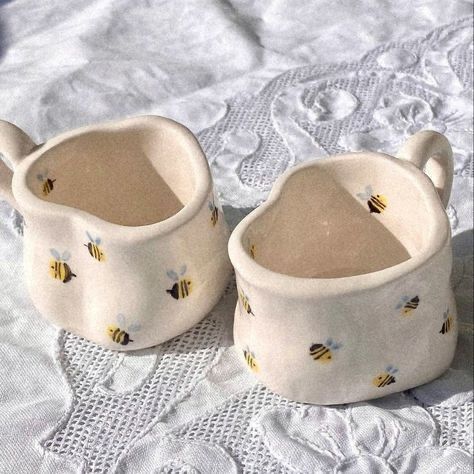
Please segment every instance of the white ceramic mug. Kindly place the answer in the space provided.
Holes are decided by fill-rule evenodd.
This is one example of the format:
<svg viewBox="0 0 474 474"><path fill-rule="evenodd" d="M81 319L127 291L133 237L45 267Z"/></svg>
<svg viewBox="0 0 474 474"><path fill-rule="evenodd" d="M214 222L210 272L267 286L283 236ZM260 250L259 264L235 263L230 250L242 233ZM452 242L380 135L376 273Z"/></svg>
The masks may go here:
<svg viewBox="0 0 474 474"><path fill-rule="evenodd" d="M42 314L53 323L111 349L132 350L155 345L182 333L203 318L218 301L226 285L231 267L227 255L228 229L214 194L208 163L196 139L187 128L169 119L150 116L82 128L60 135L37 147L24 132L8 122L0 121L0 150L13 167L14 173L0 161L0 194L24 216L24 265L26 281L32 300Z"/></svg>
<svg viewBox="0 0 474 474"><path fill-rule="evenodd" d="M321 404L338 404L379 397L425 383L435 378L448 368L454 355L457 336L456 308L450 281L452 254L449 222L444 207L448 201L452 182L453 168L451 147L445 137L435 132L423 131L410 138L400 152L398 158L379 153L351 153L304 163L286 172L275 184L268 201L247 216L234 230L229 243L229 253L236 272L239 297L235 312L234 333L235 343L245 363L267 387L286 397L298 401Z"/></svg>

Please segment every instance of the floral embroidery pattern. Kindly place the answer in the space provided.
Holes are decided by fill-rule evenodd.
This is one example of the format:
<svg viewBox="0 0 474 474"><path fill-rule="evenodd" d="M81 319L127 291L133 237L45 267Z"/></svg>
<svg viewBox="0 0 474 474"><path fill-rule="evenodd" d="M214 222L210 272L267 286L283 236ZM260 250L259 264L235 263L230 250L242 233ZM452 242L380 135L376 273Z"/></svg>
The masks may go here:
<svg viewBox="0 0 474 474"><path fill-rule="evenodd" d="M319 156L350 151L369 150L395 154L407 137L420 130L432 129L445 134L454 148L455 174L459 176L472 176L472 63L470 18L458 22L451 28L438 29L421 41L383 45L366 54L360 62L326 66L307 66L287 71L273 79L257 95L241 95L229 101L227 114L212 126L199 133L199 139L210 161L215 177L214 183L222 203L239 207L254 207L265 199L275 179L287 168L297 163ZM467 64L461 71L452 64Z"/></svg>
<svg viewBox="0 0 474 474"><path fill-rule="evenodd" d="M383 402L371 404L355 404L346 409L338 409L314 406L300 410L282 409L265 410L252 421L259 431L267 447L283 466L298 472L470 472L472 460L471 456L460 449L439 446L435 439L436 428L432 419L424 409L412 405L404 396L397 395L386 398Z"/></svg>

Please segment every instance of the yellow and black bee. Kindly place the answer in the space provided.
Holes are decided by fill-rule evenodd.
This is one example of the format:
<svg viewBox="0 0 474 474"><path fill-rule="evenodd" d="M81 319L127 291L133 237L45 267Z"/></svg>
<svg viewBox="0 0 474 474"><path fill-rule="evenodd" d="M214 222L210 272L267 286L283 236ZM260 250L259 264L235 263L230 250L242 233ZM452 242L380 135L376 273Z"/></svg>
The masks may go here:
<svg viewBox="0 0 474 474"><path fill-rule="evenodd" d="M334 342L331 338L326 340L325 344L315 343L310 346L309 352L315 361L322 363L326 363L330 362L333 358L333 351L337 351L343 345Z"/></svg>
<svg viewBox="0 0 474 474"><path fill-rule="evenodd" d="M452 329L453 325L453 319L452 315L449 314L449 308L444 312L443 317L444 321L440 330L439 333L443 334L443 335L447 333Z"/></svg>
<svg viewBox="0 0 474 474"><path fill-rule="evenodd" d="M106 261L106 257L104 252L102 248L98 246L101 244L101 240L98 236L95 240L90 233L86 231L87 236L89 240L88 244L84 244L88 249L89 252L92 257L100 262Z"/></svg>
<svg viewBox="0 0 474 474"><path fill-rule="evenodd" d="M396 307L396 309L401 309L401 311L402 315L407 316L413 313L413 311L417 309L420 303L420 299L417 295L411 298L407 296L403 296L402 298Z"/></svg>
<svg viewBox="0 0 474 474"><path fill-rule="evenodd" d="M187 269L186 265L183 265L180 270L179 276L175 271L171 270L167 271L167 276L175 282L171 289L166 290L171 296L177 300L189 296L192 290L192 282L189 277L185 276Z"/></svg>
<svg viewBox="0 0 474 474"><path fill-rule="evenodd" d="M241 306L245 311L248 314L255 316L253 312L252 311L248 298L243 292L242 290L239 290L239 298L241 305Z"/></svg>
<svg viewBox="0 0 474 474"><path fill-rule="evenodd" d="M219 218L219 212L218 208L215 204L215 202L213 198L211 202L210 200L208 204L209 209L211 212L211 222L214 227L217 223Z"/></svg>
<svg viewBox="0 0 474 474"><path fill-rule="evenodd" d="M373 379L373 383L376 387L381 388L391 384L395 383L396 381L394 374L398 372L398 369L390 365L386 367L386 371L380 374L376 377Z"/></svg>
<svg viewBox="0 0 474 474"><path fill-rule="evenodd" d="M249 244L249 253L253 260L254 258L255 260L256 252L256 248L255 244Z"/></svg>
<svg viewBox="0 0 474 474"><path fill-rule="evenodd" d="M386 209L387 205L387 199L384 195L380 194L374 194L371 186L368 185L364 193L358 193L357 195L361 200L365 200L371 213L375 213L380 214Z"/></svg>
<svg viewBox="0 0 474 474"><path fill-rule="evenodd" d="M69 266L66 261L70 259L71 255L68 251L63 252L62 257L56 249L49 249L54 259L51 259L49 265L49 273L52 278L62 281L63 283L67 283L71 281L73 277L76 277L76 274L74 274Z"/></svg>
<svg viewBox="0 0 474 474"><path fill-rule="evenodd" d="M245 360L248 366L253 372L257 372L259 371L259 367L256 360L254 353L250 351L248 347L243 352Z"/></svg>
<svg viewBox="0 0 474 474"><path fill-rule="evenodd" d="M109 325L107 328L107 333L115 343L125 346L134 341L130 338L130 333L137 332L141 329L140 324L136 323L130 325L126 328L126 320L124 314L118 314L116 318L117 320L118 326L114 325Z"/></svg>
<svg viewBox="0 0 474 474"><path fill-rule="evenodd" d="M37 174L37 178L42 184L42 192L44 196L47 196L54 188L54 183L57 179L51 179L48 177L48 173L46 170L41 174Z"/></svg>

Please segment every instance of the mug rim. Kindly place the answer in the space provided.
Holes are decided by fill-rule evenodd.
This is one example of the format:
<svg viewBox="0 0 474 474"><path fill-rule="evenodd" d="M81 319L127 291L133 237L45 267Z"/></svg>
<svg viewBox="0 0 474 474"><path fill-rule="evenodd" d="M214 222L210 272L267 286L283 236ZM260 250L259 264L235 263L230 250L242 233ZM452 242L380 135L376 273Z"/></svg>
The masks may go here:
<svg viewBox="0 0 474 474"><path fill-rule="evenodd" d="M155 115L142 115L119 120L109 121L97 124L88 125L64 132L48 140L22 159L18 166L14 169L12 184L12 191L22 213L24 209L33 215L52 214L74 220L81 219L97 230L109 234L107 238L113 240L116 234L118 240L143 240L169 233L184 225L197 215L208 198L212 190L212 179L208 163L203 151L196 137L187 127L171 119ZM32 165L38 161L49 150L61 144L67 140L92 132L124 131L131 128L145 129L146 127L164 130L169 129L178 133L189 153L191 165L191 172L195 179L195 188L191 199L178 212L163 220L149 224L134 226L130 226L114 223L81 209L58 203L46 201L38 197L28 186L26 179Z"/></svg>
<svg viewBox="0 0 474 474"><path fill-rule="evenodd" d="M267 200L261 205L249 213L236 227L230 237L228 245L229 256L237 275L252 286L272 292L300 298L314 297L315 293L322 296L331 296L343 293L355 293L375 288L396 280L410 273L426 263L449 244L451 236L449 221L436 190L429 177L413 164L405 160L383 153L362 151L321 157L301 163L285 171L275 182ZM272 270L260 264L248 254L244 241L244 235L251 224L266 213L270 208L277 204L288 179L294 174L306 168L318 167L329 161L333 162L364 157L390 161L403 172L415 175L427 204L430 226L428 231L427 242L417 254L400 263L377 271L340 277L326 278L293 276Z"/></svg>

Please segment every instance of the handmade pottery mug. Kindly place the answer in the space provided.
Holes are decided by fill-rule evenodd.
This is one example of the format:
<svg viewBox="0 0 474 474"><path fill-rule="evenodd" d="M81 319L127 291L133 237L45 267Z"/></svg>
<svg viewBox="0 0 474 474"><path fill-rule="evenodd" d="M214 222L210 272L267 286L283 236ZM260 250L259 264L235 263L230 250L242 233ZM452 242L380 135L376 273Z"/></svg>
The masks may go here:
<svg viewBox="0 0 474 474"><path fill-rule="evenodd" d="M447 370L453 357L457 338L456 310L450 279L452 257L449 221L443 207L448 203L452 182L453 168L451 147L445 137L435 132L423 131L410 138L400 151L398 158L379 153L352 153L306 162L287 171L275 184L267 202L252 212L236 227L229 241L229 254L237 275L238 301L235 312L234 337L236 346L246 364L266 386L289 399L316 404L338 404L375 398L428 382Z"/></svg>
<svg viewBox="0 0 474 474"><path fill-rule="evenodd" d="M89 126L62 134L39 146L35 145L25 133L8 122L0 122L0 150L14 168L14 174L0 160L0 194L24 216L24 265L26 282L33 302L44 316L57 325L111 349L132 350L155 345L182 333L203 318L219 299L226 285L231 268L227 253L228 229L214 193L208 163L196 139L187 128L171 120L154 116L144 116L96 126Z"/></svg>

